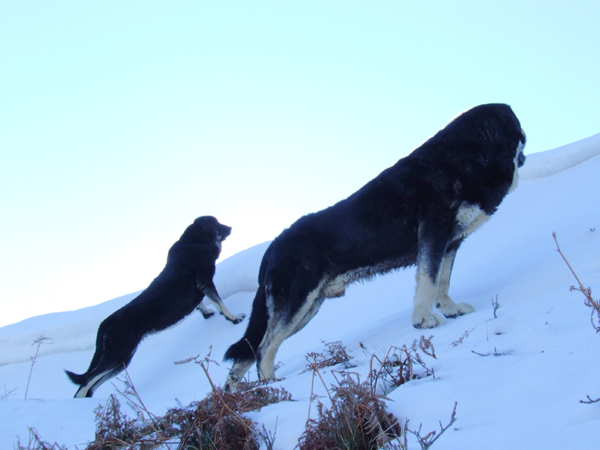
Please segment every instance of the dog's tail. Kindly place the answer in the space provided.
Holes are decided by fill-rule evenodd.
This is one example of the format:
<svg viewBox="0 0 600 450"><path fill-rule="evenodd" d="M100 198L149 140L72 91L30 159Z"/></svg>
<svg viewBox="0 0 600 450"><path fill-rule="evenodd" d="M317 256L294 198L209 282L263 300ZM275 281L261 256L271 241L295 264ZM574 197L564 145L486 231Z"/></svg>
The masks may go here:
<svg viewBox="0 0 600 450"><path fill-rule="evenodd" d="M229 347L224 357L224 360L232 360L236 363L241 362L254 362L256 359L256 353L261 342L266 332L268 321L268 313L266 303L265 285L261 283L254 299L250 319L244 335L239 341Z"/></svg>
<svg viewBox="0 0 600 450"><path fill-rule="evenodd" d="M78 385L82 385L84 381L85 374L76 374L72 372L65 370L66 374L73 383Z"/></svg>

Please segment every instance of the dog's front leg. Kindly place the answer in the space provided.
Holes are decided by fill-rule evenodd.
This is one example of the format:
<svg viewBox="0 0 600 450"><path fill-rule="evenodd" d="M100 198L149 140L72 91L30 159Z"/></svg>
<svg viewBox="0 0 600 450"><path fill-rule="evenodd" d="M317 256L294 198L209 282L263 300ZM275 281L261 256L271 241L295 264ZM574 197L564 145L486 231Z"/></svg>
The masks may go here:
<svg viewBox="0 0 600 450"><path fill-rule="evenodd" d="M434 301L438 293L441 267L446 251L448 240L447 236L440 224L432 221L428 222L423 221L419 226L418 239L417 273L416 277L417 285L414 300L412 323L415 328L432 328L444 323L444 319L433 312Z"/></svg>
<svg viewBox="0 0 600 450"><path fill-rule="evenodd" d="M220 297L212 281L208 282L198 282L197 285L198 289L214 304L221 314L225 316L225 318L235 324L239 323L247 316L242 313L238 315L232 314L226 307ZM202 306L202 302L199 306L201 308Z"/></svg>
<svg viewBox="0 0 600 450"><path fill-rule="evenodd" d="M443 313L446 318L455 318L458 316L469 313L474 311L474 307L467 303L461 303L457 304L450 298L449 293L450 278L456 253L462 241L462 238L451 243L447 248L446 253L442 262L439 277L439 282L437 295L435 301L435 305L438 310Z"/></svg>

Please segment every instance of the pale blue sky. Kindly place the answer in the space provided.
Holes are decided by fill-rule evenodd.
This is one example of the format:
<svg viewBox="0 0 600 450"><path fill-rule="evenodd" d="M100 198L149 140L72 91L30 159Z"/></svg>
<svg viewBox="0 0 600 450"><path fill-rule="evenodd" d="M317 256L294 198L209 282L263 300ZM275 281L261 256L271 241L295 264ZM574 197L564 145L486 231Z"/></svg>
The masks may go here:
<svg viewBox="0 0 600 450"><path fill-rule="evenodd" d="M163 267L168 248L196 216L211 214L234 229L224 246L224 257L273 237L301 215L321 209L345 197L428 138L460 112L481 103L504 102L512 105L528 135L527 153L548 150L600 132L600 2L594 1L291 1L31 1L0 1L0 236L0 298L7 309L0 318L1 325L46 312L79 308L144 288Z"/></svg>

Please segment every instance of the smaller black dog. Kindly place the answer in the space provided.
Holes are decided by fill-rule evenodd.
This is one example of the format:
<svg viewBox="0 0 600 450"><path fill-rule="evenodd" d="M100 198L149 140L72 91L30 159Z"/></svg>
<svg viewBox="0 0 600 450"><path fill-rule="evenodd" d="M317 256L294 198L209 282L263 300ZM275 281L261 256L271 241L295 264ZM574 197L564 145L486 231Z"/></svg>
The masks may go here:
<svg viewBox="0 0 600 450"><path fill-rule="evenodd" d="M87 372L81 375L66 371L69 379L80 386L74 398L91 397L100 385L125 369L129 364L142 338L149 334L163 330L175 324L192 312L195 308L199 309L206 319L215 313L202 304L205 295L209 298L226 319L236 324L244 320L245 314L234 315L225 307L212 281L215 271L215 262L221 252L221 243L231 232L231 228L220 223L212 216L198 217L185 231L178 241L170 248L165 268L140 295L105 319L99 326L96 342L96 350Z"/></svg>

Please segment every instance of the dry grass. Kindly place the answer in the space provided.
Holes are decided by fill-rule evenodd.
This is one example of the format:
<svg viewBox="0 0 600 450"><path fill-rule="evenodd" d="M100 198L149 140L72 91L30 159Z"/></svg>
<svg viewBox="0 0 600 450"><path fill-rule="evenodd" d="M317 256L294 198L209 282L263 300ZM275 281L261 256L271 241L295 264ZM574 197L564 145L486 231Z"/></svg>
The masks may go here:
<svg viewBox="0 0 600 450"><path fill-rule="evenodd" d="M94 441L87 445L86 450L122 450L126 449L145 450L161 449L170 450L259 450L261 440L268 450L273 448L276 433L267 431L264 427L260 431L257 424L244 415L248 412L258 410L265 406L283 401L292 401L291 394L283 388L275 388L262 383L244 386L234 393L228 393L213 384L207 369L210 354L205 359L191 358L186 362L194 361L202 367L212 387L211 393L200 402L194 402L187 406L169 409L165 415L158 416L150 412L137 391L126 370L120 379L126 387L121 390L115 386L119 394L110 396L105 405L96 408L96 429ZM35 429L29 428L30 437L27 446L17 443L16 450L66 450L56 443L52 444L43 441ZM130 417L124 412L119 398L123 398L134 412L136 417Z"/></svg>
<svg viewBox="0 0 600 450"><path fill-rule="evenodd" d="M338 449L342 450L359 449L376 449L380 448L393 439L397 439L402 433L402 427L394 416L387 412L386 405L382 398L374 394L370 382L360 382L359 375L341 372L337 385L332 386L330 391L326 386L332 406L326 407L320 400L317 405L318 419L308 419L305 431L300 438L298 446L302 450L315 450Z"/></svg>
<svg viewBox="0 0 600 450"><path fill-rule="evenodd" d="M67 450L67 446L61 446L55 442L52 444L48 442L42 440L36 429L32 427L28 427L29 434L28 441L26 446L22 444L19 437L15 446L15 450Z"/></svg>
<svg viewBox="0 0 600 450"><path fill-rule="evenodd" d="M419 351L432 358L437 359L432 341L432 335L428 338L421 336L419 340L414 340L410 348L405 345L401 347L391 346L382 361L377 355L373 354L370 363L370 381L374 392L379 389L385 395L407 382L412 380L429 376L435 376L434 370L428 367Z"/></svg>
<svg viewBox="0 0 600 450"><path fill-rule="evenodd" d="M212 387L212 392L202 401L193 403L188 406L170 409L163 417L157 417L148 411L127 375L125 382L126 388L121 394L136 412L137 418L130 419L122 411L118 400L115 395L110 397L106 406L97 410L97 427L95 440L87 448L88 450L115 449L131 449L150 450L159 448L174 449L215 450L219 449L238 450L258 450L260 437L270 447L275 437L265 430L259 431L256 424L243 414L280 401L291 401L291 394L284 389L263 385L259 385L229 393L214 385L204 363L194 358L204 369Z"/></svg>
<svg viewBox="0 0 600 450"><path fill-rule="evenodd" d="M307 361L309 361L304 371L313 370L315 366L320 369L327 367L331 367L340 364L345 364L345 368L349 368L351 366L347 363L352 359L341 341L328 342L322 341L326 348L322 353L314 352L308 353L306 357Z"/></svg>
<svg viewBox="0 0 600 450"><path fill-rule="evenodd" d="M364 450L385 449L408 450L408 434L413 435L422 450L429 449L456 420L456 403L453 409L450 422L445 426L440 423L440 431L431 431L422 436L421 425L416 431L408 428L408 420L402 425L387 409L386 396L376 394L383 384L385 393L413 379L433 375L433 370L426 366L420 352L437 360L431 338L422 337L414 341L411 346L391 347L382 359L372 354L368 379L362 383L358 374L345 371L340 372L332 371L337 383L328 388L321 374L321 368L338 364L335 359L325 355L313 353L307 355L308 367L313 370L313 384L311 388L311 403L317 400L317 419L312 419L309 415L304 432L298 442L298 449L303 450L323 450L327 449L350 450ZM317 376L326 388L330 406L326 406L314 393L314 381ZM342 354L347 355L342 343L337 342L335 346Z"/></svg>
<svg viewBox="0 0 600 450"><path fill-rule="evenodd" d="M275 432L268 431L248 418L245 414L271 404L292 400L290 393L282 388L275 388L266 381L242 384L237 392L229 393L214 385L208 370L211 361L210 353L205 358L195 357L178 363L194 362L201 366L213 390L202 401L170 409L163 417L152 414L145 405L126 371L121 379L126 387L110 397L106 404L96 409L96 431L94 441L87 445L86 450L120 450L125 449L148 450L160 449L171 450L258 450L262 443L267 450L274 449ZM382 381L389 390L417 378L433 375L433 370L426 367L422 354L437 358L431 339L423 336L410 346L390 347L383 360L372 354L368 380L362 381L357 373L332 371L337 383L328 387L323 379L320 369L348 363L352 359L341 342L325 343L327 349L322 353L312 353L306 356L315 381L317 375L325 387L330 401L329 406L320 401L311 387L311 403L316 400L317 419L308 418L305 431L298 441L298 448L305 450L337 449L342 450L359 450L385 449L408 450L408 435L414 436L422 450L427 449L455 422L456 404L449 424L444 427L440 422L440 432L432 431L421 437L421 427L411 431L406 420L403 426L387 409L386 398L376 392ZM28 446L17 444L16 450L65 450L66 447L42 441L36 430L31 427ZM131 418L124 412L119 398L124 399L136 416Z"/></svg>

